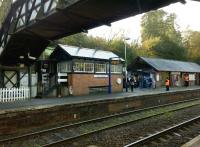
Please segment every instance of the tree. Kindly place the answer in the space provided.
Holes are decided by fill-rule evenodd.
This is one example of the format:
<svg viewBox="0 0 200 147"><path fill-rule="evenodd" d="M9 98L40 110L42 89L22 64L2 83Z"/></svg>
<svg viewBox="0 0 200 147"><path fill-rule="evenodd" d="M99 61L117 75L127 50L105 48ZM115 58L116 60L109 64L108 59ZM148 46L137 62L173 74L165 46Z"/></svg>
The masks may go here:
<svg viewBox="0 0 200 147"><path fill-rule="evenodd" d="M166 15L166 14L167 13L162 10L159 10L155 11L151 11L147 13L142 16L141 27L142 28L141 31L141 38L143 43L144 41L149 39L150 38L158 37L163 36L163 35L165 32L165 23L163 19Z"/></svg>
<svg viewBox="0 0 200 147"><path fill-rule="evenodd" d="M87 36L87 35L83 33L79 33L79 34L72 35L68 37L66 37L58 41L64 44L72 45L73 46L77 46L89 48L102 49L108 49L108 41L105 40L105 39L98 37Z"/></svg>
<svg viewBox="0 0 200 147"><path fill-rule="evenodd" d="M187 52L188 59L193 61L196 62L200 63L200 53L199 55L200 49L200 32L196 31L193 31L189 30L185 32L184 41L185 47L188 49Z"/></svg>
<svg viewBox="0 0 200 147"><path fill-rule="evenodd" d="M180 45L173 41L169 38L167 38L160 40L159 43L154 46L154 50L157 57L169 59L180 60L187 60L187 52L185 47L184 46L180 46Z"/></svg>
<svg viewBox="0 0 200 147"><path fill-rule="evenodd" d="M173 59L182 60L186 60L186 54L185 56L186 51L185 47L183 45L181 33L178 29L178 25L176 23L176 15L173 13L169 14L162 10L158 10L156 11L152 11L143 15L141 24L142 30L141 29L142 45L142 49L146 51L142 51L148 56L155 56L163 58Z"/></svg>
<svg viewBox="0 0 200 147"><path fill-rule="evenodd" d="M104 50L111 51L119 56L119 57L124 58L125 50L124 52L125 47L124 43L123 36L119 37L120 38L113 37L112 40L107 40L103 38L97 37L88 36L85 34L81 33L79 34L78 34L63 38L64 39L59 40L60 43L76 46L79 46L88 48L99 49ZM138 46L137 42L133 42L132 44L127 44L127 61L128 65L136 56L136 52L135 51Z"/></svg>

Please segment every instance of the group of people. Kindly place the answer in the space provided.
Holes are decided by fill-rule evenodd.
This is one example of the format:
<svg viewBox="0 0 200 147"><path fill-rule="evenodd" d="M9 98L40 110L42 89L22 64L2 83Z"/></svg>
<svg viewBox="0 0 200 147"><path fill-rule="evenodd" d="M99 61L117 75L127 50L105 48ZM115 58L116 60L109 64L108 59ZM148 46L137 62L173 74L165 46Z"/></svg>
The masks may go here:
<svg viewBox="0 0 200 147"><path fill-rule="evenodd" d="M127 79L127 87L130 87L131 88L131 92L133 92L135 87L141 86L141 84L138 84L142 82L140 80L136 80L138 79L134 76L131 76L131 77ZM149 78L149 79L145 79L144 77L143 82L143 87L145 82L144 81L146 80L146 86L147 84L149 88L156 88L156 84L154 79ZM165 81L166 92L167 91L169 91L170 87L170 79L167 77ZM185 86L189 86L189 76L185 75L187 76L184 76L184 84Z"/></svg>
<svg viewBox="0 0 200 147"><path fill-rule="evenodd" d="M136 87L137 81L135 77L132 77L128 79L127 83L127 87L129 87L130 85L131 91L132 93L134 90L135 85ZM170 83L170 81L168 77L167 77L165 81L166 91L169 91ZM156 85L154 80L151 79L150 84L150 86L148 87L152 88L156 88L156 86L154 85Z"/></svg>
<svg viewBox="0 0 200 147"><path fill-rule="evenodd" d="M141 78L133 76L131 76L131 77L127 79L127 87L130 87L132 93L134 90L134 88L140 87L143 88L156 88L156 84L155 80L149 77L150 78ZM126 87L125 85L124 87Z"/></svg>
<svg viewBox="0 0 200 147"><path fill-rule="evenodd" d="M188 87L189 85L189 77L186 73L184 76L184 86ZM170 83L170 81L168 77L167 77L165 81L166 91L169 91ZM176 82L177 82L177 81L176 80ZM177 83L176 84L177 86Z"/></svg>

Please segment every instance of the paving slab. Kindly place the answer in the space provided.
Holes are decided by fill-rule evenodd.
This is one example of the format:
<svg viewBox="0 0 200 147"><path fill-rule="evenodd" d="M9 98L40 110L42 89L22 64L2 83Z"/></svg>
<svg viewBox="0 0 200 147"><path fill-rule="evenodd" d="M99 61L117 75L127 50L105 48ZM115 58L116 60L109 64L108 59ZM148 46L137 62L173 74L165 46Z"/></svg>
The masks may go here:
<svg viewBox="0 0 200 147"><path fill-rule="evenodd" d="M180 147L200 147L200 135L196 137L190 141Z"/></svg>

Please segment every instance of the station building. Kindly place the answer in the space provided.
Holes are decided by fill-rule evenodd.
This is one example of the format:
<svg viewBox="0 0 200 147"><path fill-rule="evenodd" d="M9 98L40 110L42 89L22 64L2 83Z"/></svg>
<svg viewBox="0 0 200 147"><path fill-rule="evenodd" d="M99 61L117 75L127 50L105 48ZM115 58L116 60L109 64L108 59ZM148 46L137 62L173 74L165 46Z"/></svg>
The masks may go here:
<svg viewBox="0 0 200 147"><path fill-rule="evenodd" d="M122 84L123 77L122 73L123 67L123 59L120 58L115 54L109 51L106 51L95 49L82 48L78 47L59 44L55 49L53 53L50 55L49 60L43 60L39 61L37 67L37 71L39 71L38 75L38 83L39 81L38 88L38 93L47 94L53 96L59 96L76 95L74 96L82 95L86 95L94 93L104 92L108 92L109 80L109 64L112 59L118 62L111 62L111 80L112 92L123 92L123 82Z"/></svg>
<svg viewBox="0 0 200 147"><path fill-rule="evenodd" d="M137 57L128 67L128 71L136 76L136 78L138 82L139 87L143 88L152 87L161 87L165 85L165 81L167 77L170 79L170 86L173 87L191 86L196 85L200 85L200 66L197 64L192 62L188 62L173 60L155 58ZM188 84L186 83L186 79L188 80Z"/></svg>

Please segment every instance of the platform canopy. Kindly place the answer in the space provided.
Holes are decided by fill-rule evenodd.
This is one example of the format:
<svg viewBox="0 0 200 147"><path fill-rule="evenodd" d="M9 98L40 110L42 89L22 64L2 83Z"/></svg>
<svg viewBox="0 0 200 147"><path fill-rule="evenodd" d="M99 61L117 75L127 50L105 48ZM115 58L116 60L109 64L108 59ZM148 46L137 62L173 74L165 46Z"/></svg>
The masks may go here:
<svg viewBox="0 0 200 147"><path fill-rule="evenodd" d="M157 71L175 72L179 72L196 73L200 73L200 65L197 64L197 63L181 61L173 60L163 59L155 58L139 57L138 57L135 62L135 64L140 64L142 62L146 63L148 65ZM135 67L133 66L132 66L133 68Z"/></svg>
<svg viewBox="0 0 200 147"><path fill-rule="evenodd" d="M117 59L123 62L124 60L112 52L111 51L107 51L100 49L93 49L80 47L74 46L65 45L61 44L58 44L55 50L50 56L50 58L56 58L57 61L68 60L73 58L80 59L85 59L102 60L113 60Z"/></svg>

